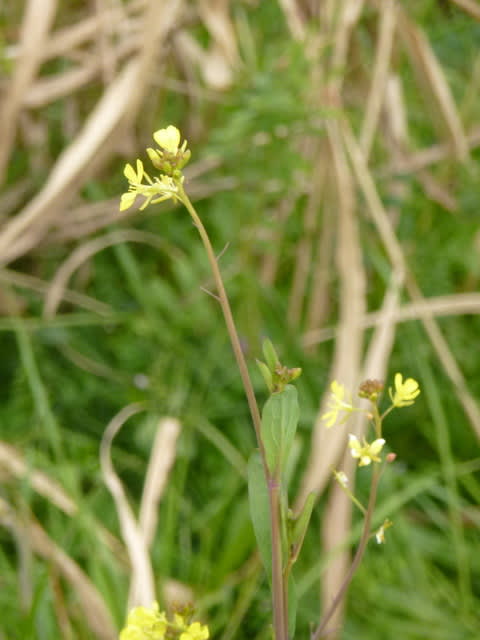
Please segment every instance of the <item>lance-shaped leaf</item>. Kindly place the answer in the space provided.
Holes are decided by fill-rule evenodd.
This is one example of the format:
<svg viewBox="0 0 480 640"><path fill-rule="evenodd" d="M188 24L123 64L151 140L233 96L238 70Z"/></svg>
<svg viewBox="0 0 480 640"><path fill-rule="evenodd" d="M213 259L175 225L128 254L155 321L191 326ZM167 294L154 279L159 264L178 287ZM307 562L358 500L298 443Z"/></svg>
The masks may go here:
<svg viewBox="0 0 480 640"><path fill-rule="evenodd" d="M253 525L254 531L262 562L267 574L269 580L271 580L272 564L272 548L271 537L270 510L268 490L265 478L263 466L259 452L255 451L250 457L247 468L248 480L248 490L250 513Z"/></svg>
<svg viewBox="0 0 480 640"><path fill-rule="evenodd" d="M311 492L307 497L303 506L298 516L291 521L289 528L289 547L291 555L291 559L292 563L296 561L302 546L315 502L315 493Z"/></svg>
<svg viewBox="0 0 480 640"><path fill-rule="evenodd" d="M262 361L256 360L258 366L270 393L273 393L274 390L272 373L266 364Z"/></svg>
<svg viewBox="0 0 480 640"><path fill-rule="evenodd" d="M279 363L279 359L275 349L272 343L268 338L263 341L262 347L263 353L267 364L270 371L273 373Z"/></svg>
<svg viewBox="0 0 480 640"><path fill-rule="evenodd" d="M277 476L282 469L286 457L293 442L297 427L299 415L298 397L296 388L288 384L283 391L271 395L264 407L262 415L261 435L265 450L267 463L271 474Z"/></svg>
<svg viewBox="0 0 480 640"><path fill-rule="evenodd" d="M288 638L294 638L295 634L296 623L296 619L298 603L298 598L297 594L296 585L292 574L290 574L288 578Z"/></svg>

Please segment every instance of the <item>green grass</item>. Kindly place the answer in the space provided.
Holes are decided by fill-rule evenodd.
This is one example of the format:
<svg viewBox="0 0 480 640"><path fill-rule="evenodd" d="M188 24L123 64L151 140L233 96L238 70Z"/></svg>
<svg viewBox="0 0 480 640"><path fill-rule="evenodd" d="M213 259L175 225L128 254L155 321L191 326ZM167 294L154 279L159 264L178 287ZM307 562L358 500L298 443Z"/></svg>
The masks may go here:
<svg viewBox="0 0 480 640"><path fill-rule="evenodd" d="M161 238L162 248L128 241L100 251L71 286L112 306L112 314L106 317L64 303L55 319L43 319L40 296L17 289L24 310L0 317L0 438L20 450L31 470L43 470L69 494L79 508L72 518L33 491L28 480L1 473L0 497L9 503L19 519L13 527L0 527L0 640L95 640L82 615L75 590L59 575L53 563L33 552L21 524L32 516L92 580L119 628L123 622L130 575L126 555L110 550L99 534L100 524L119 538L119 523L99 468L99 444L110 418L129 402L144 402L149 410L127 423L113 445L113 458L133 505L138 505L157 416L173 415L183 423L176 459L159 510L159 528L152 551L157 589L170 577L192 587L201 619L208 620L214 639L263 640L269 637L269 590L256 558L246 494L245 464L255 443L245 399L217 302L200 288L214 289L196 231L184 210L158 205L126 224ZM218 253L229 244L220 261L259 399L267 398L254 363L264 336L270 336L287 364L304 368L298 385L301 402L300 451L294 486L298 486L321 393L327 384L332 344L326 341L307 354L301 347L302 326L292 327L287 322L290 288L306 202L300 189L278 248L268 236L280 226L273 215L299 182L297 170L309 173L308 161L299 159L298 140L325 136L319 117L338 117L336 111L309 107L306 80L310 68L301 46L289 38L279 7L260 2L257 15L239 5L235 7L237 21L245 20L255 49L243 41L245 63L233 87L216 102L196 105L203 132L189 143L195 158L222 157L222 162L210 178L234 176L237 186L197 202ZM419 380L423 392L414 406L388 418L388 442L399 458L382 483L376 520L389 516L395 522L384 548L371 543L349 594L342 640L400 638L404 640L470 640L479 634L480 589L479 540L480 464L477 439L419 321L400 326L389 367ZM426 296L478 291L478 151L467 166L447 166L460 207L451 215L426 196L413 175L402 178L411 191L402 204L397 233L416 279ZM470 72L471 42L478 40L478 26L454 8L451 16L432 3L407 3L429 34L460 102ZM298 614L298 638L306 638L318 615L318 595L325 559L319 541L324 501L322 497L295 573L302 599ZM439 323L477 400L480 396L477 316L444 318ZM389 271L384 250L366 217L360 221L365 263L369 279L368 300L373 311L381 301ZM432 127L402 55L398 70L407 81L409 121L418 147L432 141ZM19 270L50 279L73 245L41 250L13 265ZM188 124L189 102L179 95L148 116L140 134L149 144L150 130L170 120ZM120 189L123 158L83 190L86 202L110 197ZM49 152L54 156L64 143L57 127L65 105L57 105L43 116L49 131ZM279 249L280 259L274 287L262 285L259 278L263 256ZM28 145L17 148L9 174L11 185L29 164ZM72 613L71 630L60 629L57 620L63 605ZM361 23L364 55L372 56L366 23ZM79 367L75 352L89 358L96 366ZM349 106L353 123L361 121L361 107ZM334 310L339 296L332 275L331 304ZM358 540L360 524L355 515L353 541ZM365 494L366 482L360 477L359 492ZM381 170L381 152L372 167Z"/></svg>

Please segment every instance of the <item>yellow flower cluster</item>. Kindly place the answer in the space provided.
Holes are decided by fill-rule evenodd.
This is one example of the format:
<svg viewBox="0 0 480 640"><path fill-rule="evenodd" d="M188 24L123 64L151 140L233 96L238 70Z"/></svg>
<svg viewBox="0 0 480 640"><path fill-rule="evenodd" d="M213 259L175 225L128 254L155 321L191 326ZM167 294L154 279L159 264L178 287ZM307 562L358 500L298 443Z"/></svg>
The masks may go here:
<svg viewBox="0 0 480 640"><path fill-rule="evenodd" d="M154 167L162 172L159 176L152 179L145 170L141 159L136 160L136 170L128 163L124 169L124 174L129 183L129 191L121 195L120 212L129 208L134 204L137 194L146 198L140 209L142 210L150 204L154 204L169 199L176 201L181 201L181 186L185 178L181 171L190 158L190 152L187 148L187 140L180 145L181 136L179 130L171 124L167 128L156 131L152 136L160 148L156 149L148 148L147 152Z"/></svg>
<svg viewBox="0 0 480 640"><path fill-rule="evenodd" d="M168 637L177 640L207 640L209 637L209 628L199 622L188 623L183 616L177 613L173 615L173 620L169 620L164 612L160 612L158 603L154 602L150 608L140 606L131 610L128 616L126 625L120 634L119 640L164 640L168 631Z"/></svg>
<svg viewBox="0 0 480 640"><path fill-rule="evenodd" d="M400 408L412 405L420 392L418 382L412 378L408 378L404 381L401 373L396 373L394 377L394 389L389 388L389 394L391 401L391 405L381 418L376 407L379 395L383 387L383 382L376 380L368 380L360 385L359 396L368 398L374 406L379 421L394 408ZM328 410L321 417L327 428L332 427L343 413L342 421L345 421L349 414L360 409L354 407L346 398L346 391L343 385L334 380L331 384L330 389L331 393L327 405ZM366 466L374 462L381 462L380 453L385 443L384 439L380 437L369 443L364 439L361 444L355 435L350 435L348 444L352 457L358 460L358 466ZM341 485L345 486L344 479L335 474ZM381 435L381 427L377 427L377 435Z"/></svg>

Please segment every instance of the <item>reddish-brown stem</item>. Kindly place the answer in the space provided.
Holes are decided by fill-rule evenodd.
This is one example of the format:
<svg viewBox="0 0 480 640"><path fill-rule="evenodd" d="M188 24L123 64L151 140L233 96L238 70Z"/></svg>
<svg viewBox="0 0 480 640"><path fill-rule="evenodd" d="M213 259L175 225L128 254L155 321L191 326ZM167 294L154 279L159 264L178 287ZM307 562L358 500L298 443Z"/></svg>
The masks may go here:
<svg viewBox="0 0 480 640"><path fill-rule="evenodd" d="M327 625L339 605L343 599L355 573L363 557L370 534L370 530L376 499L380 474L378 467L375 466L372 477L369 500L366 512L363 529L358 547L351 565L337 594L324 615L319 625L315 631L311 636L311 640L320 640Z"/></svg>
<svg viewBox="0 0 480 640"><path fill-rule="evenodd" d="M253 388L226 292L216 257L207 232L202 222L184 190L182 185L178 184L180 198L187 209L199 233L206 251L217 289L218 297L246 395L252 419L261 456L269 494L272 553L272 599L275 640L288 640L288 629L287 608L283 581L280 524L279 485L274 482L267 465L265 451L261 435L261 418Z"/></svg>

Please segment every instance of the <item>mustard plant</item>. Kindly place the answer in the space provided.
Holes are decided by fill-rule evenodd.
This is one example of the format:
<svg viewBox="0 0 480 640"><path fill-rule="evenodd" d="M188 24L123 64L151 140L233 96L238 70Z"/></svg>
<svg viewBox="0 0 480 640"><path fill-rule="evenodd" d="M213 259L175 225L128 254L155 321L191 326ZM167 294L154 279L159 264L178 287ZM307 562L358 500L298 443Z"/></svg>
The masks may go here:
<svg viewBox="0 0 480 640"><path fill-rule="evenodd" d="M220 304L246 395L256 436L257 450L252 452L248 465L248 486L250 513L261 559L269 580L272 594L273 629L275 640L294 639L297 604L292 568L298 558L308 527L316 496L312 492L296 515L289 506L286 470L299 419L298 392L292 383L301 375L301 369L282 364L272 343L266 339L263 344L264 361L256 361L270 394L260 413L223 280L207 230L185 191L183 169L191 155L177 128L171 125L156 132L152 135L159 148L147 148L147 154L159 175L152 177L145 171L142 161L137 159L135 168L128 163L123 172L129 183L129 190L121 196L120 211L131 207L139 196L145 199L140 208L169 199L184 205L196 226L205 249L216 285L216 297ZM394 379L394 387L389 389L390 404L382 414L379 406L384 384L377 380L367 380L360 385L358 395L368 400L368 408L356 407L341 383L333 380L327 410L322 417L327 429L347 420L355 412L365 412L373 433L373 439L364 435L360 441L355 434L350 434L347 445L353 458L358 461L358 467L373 467L368 504L364 506L350 490L346 472L334 470L332 475L364 516L363 531L351 565L338 592L311 636L311 640L319 640L329 633L327 626L345 594L364 553L368 540L373 536L379 544L385 543L385 532L393 523L388 519L373 533L371 527L379 480L386 464L394 460L395 454L382 455L387 441L383 436L383 420L393 409L411 406L420 392L418 383L397 373ZM204 640L209 637L208 628L177 613L171 619L153 603L151 610L141 606L131 611L119 640L161 640L168 638L183 640Z"/></svg>

